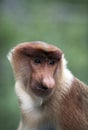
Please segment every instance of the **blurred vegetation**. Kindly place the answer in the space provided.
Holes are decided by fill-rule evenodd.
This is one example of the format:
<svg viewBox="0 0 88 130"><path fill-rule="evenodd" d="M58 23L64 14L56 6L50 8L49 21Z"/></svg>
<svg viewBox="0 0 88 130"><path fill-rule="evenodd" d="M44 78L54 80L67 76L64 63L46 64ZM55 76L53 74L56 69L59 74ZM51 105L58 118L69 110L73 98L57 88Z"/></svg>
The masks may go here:
<svg viewBox="0 0 88 130"><path fill-rule="evenodd" d="M16 95L15 94L14 87L14 83L15 83L11 67L6 57L7 54L10 49L17 44L21 42L29 41L33 41L37 40L44 41L49 43L54 44L61 48L64 52L67 60L68 60L68 66L75 76L79 78L81 80L88 84L88 57L87 59L88 53L88 15L87 11L88 11L87 7L88 1L86 0L73 0L75 1L69 0L16 0L3 0L1 1L0 2L0 71L1 75L0 78L0 130L15 130L17 127L20 118L20 114Z"/></svg>

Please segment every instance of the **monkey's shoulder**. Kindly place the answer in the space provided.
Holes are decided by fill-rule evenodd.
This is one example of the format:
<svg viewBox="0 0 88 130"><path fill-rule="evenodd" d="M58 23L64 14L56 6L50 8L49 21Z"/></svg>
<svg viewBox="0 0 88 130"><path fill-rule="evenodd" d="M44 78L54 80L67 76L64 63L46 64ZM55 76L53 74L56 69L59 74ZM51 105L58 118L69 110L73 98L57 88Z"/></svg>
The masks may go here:
<svg viewBox="0 0 88 130"><path fill-rule="evenodd" d="M70 86L70 90L67 92L62 100L62 102L60 107L60 111L61 121L63 125L62 125L64 130L70 130L69 129L69 125L71 125L72 130L88 130L88 111L87 113L88 109L88 90L87 85L86 85L82 82L76 78L75 77L71 87ZM67 126L67 129L66 128Z"/></svg>
<svg viewBox="0 0 88 130"><path fill-rule="evenodd" d="M78 79L76 78L74 78L73 82L70 89L66 95L65 100L66 98L69 99L68 102L70 101L70 102L74 103L78 106L79 105L83 106L85 103L88 109L88 86L84 83Z"/></svg>
<svg viewBox="0 0 88 130"><path fill-rule="evenodd" d="M83 98L83 97L87 99L88 99L88 86L84 83L78 79L76 78L74 78L74 80L72 84L72 88L71 91L75 90L74 91L74 93Z"/></svg>

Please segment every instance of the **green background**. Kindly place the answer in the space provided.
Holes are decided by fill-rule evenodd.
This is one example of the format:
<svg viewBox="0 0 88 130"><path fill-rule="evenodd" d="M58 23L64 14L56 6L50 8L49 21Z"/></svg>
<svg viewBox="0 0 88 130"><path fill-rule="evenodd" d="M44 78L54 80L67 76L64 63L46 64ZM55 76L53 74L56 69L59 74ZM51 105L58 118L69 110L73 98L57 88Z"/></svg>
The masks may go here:
<svg viewBox="0 0 88 130"><path fill-rule="evenodd" d="M16 130L20 117L20 113L17 98L15 94L14 87L15 82L13 74L12 69L6 56L9 51L11 48L19 43L27 41L43 41L56 45L62 49L65 54L65 56L68 61L68 67L76 77L88 84L88 12L88 6L87 8L88 1L86 0L33 0L0 0L0 130Z"/></svg>

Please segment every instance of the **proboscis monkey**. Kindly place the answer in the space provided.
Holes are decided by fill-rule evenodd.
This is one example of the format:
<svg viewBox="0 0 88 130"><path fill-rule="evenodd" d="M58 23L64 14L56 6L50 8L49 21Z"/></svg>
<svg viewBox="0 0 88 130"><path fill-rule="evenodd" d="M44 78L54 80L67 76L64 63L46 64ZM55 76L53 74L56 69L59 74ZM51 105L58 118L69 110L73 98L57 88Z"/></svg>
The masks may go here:
<svg viewBox="0 0 88 130"><path fill-rule="evenodd" d="M36 41L38 42L28 42L20 44L13 48L9 54L8 57L11 63L14 73L16 82L15 87L16 93L18 97L19 102L22 116L18 130L88 130L88 87L82 82L72 75L72 73L67 69L66 62L63 52L58 48L52 45L42 42Z"/></svg>

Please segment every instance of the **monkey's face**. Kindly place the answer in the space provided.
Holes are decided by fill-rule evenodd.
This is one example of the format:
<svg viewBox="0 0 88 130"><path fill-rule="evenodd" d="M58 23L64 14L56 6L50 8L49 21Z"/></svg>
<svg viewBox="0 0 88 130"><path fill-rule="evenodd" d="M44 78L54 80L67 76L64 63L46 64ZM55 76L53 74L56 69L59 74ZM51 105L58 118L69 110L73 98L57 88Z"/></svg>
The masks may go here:
<svg viewBox="0 0 88 130"><path fill-rule="evenodd" d="M15 72L15 77L16 75L17 79L22 79L22 81L24 84L25 88L26 88L34 94L34 95L42 97L46 97L51 95L54 92L56 84L56 80L55 82L56 76L55 78L57 70L61 63L62 51L57 48L53 46L46 44L37 43L37 44L26 43L26 44L19 45L16 47L15 48L12 55L12 60L13 68Z"/></svg>
<svg viewBox="0 0 88 130"><path fill-rule="evenodd" d="M30 58L30 61L31 73L32 71L31 75L30 88L32 89L33 93L34 93L38 96L44 97L47 96L52 95L50 94L54 91L55 87L55 76L58 65L58 59L53 58L43 54L44 53L40 53L35 56Z"/></svg>

